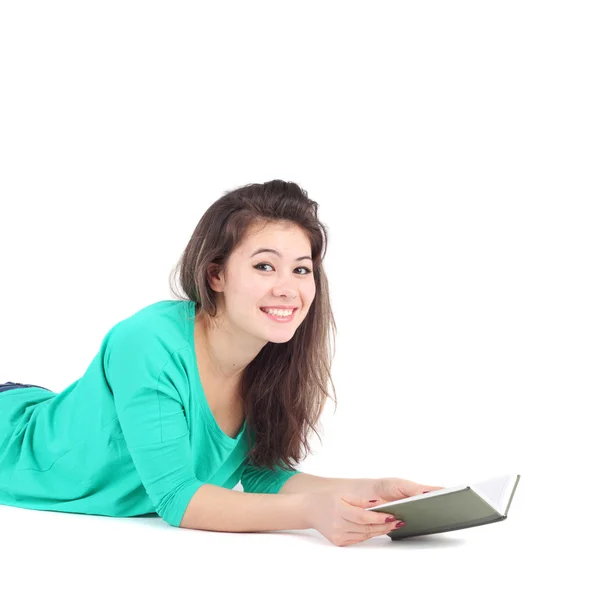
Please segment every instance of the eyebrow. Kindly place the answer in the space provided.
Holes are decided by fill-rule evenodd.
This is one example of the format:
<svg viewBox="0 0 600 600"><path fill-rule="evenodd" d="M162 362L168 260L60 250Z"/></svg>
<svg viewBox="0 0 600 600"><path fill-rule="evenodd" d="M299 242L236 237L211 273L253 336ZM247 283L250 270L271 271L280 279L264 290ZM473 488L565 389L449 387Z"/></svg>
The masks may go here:
<svg viewBox="0 0 600 600"><path fill-rule="evenodd" d="M254 252L250 257L251 258L257 254L264 252L268 252L273 253L279 257L279 258L283 258L282 257L281 253L274 249L268 248L260 248ZM305 259L311 260L313 259L309 256L304 256L297 258L295 262Z"/></svg>

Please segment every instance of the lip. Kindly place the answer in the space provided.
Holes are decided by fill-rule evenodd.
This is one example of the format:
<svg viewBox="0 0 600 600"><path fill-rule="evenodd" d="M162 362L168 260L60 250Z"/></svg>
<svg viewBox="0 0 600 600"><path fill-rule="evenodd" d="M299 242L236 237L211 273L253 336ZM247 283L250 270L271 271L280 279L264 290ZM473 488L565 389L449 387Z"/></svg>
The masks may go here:
<svg viewBox="0 0 600 600"><path fill-rule="evenodd" d="M264 309L280 309L287 310L291 309L295 310L299 308L297 306L285 305L278 305L276 306L263 306L259 308Z"/></svg>

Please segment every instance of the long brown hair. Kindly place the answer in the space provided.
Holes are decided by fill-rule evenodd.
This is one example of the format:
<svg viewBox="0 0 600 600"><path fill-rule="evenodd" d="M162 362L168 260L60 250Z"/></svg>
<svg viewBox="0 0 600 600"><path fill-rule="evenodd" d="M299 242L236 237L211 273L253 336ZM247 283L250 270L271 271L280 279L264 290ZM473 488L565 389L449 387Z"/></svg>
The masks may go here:
<svg viewBox="0 0 600 600"><path fill-rule="evenodd" d="M244 403L247 434L250 441L249 463L255 466L293 468L306 456L301 454L303 450L310 452L308 437L311 429L320 437L316 427L328 397L333 398L337 409L337 397L331 374L331 365L335 351L335 337L337 330L330 302L328 283L323 264L327 246L327 228L318 218L318 203L310 199L305 191L295 183L275 180L261 184L250 184L228 192L212 204L200 219L175 269L180 271L178 281L185 297L171 286L171 290L178 299L195 301L195 319L202 311L211 318L217 314L216 293L209 285L207 275L211 262L223 269L229 256L242 241L250 228L256 225L275 223L295 224L301 228L310 240L316 290L313 302L304 320L287 343L267 343L243 372L240 382L240 392ZM331 381L334 397L328 393L327 381Z"/></svg>

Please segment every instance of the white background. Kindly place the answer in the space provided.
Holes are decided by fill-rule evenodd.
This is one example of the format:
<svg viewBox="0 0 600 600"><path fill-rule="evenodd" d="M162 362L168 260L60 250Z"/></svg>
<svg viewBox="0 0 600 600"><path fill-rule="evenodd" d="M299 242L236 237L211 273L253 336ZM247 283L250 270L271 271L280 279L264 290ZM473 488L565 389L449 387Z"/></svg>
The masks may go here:
<svg viewBox="0 0 600 600"><path fill-rule="evenodd" d="M302 471L328 477L401 477L429 485L455 486L514 471L522 476L506 522L394 544L385 535L344 549L334 546L314 530L237 534L176 529L157 519L116 519L0 507L0 595L13 585L24 596L80 598L82 594L160 598L185 594L258 597L432 597L456 593L465 598L590 596L592 590L582 544L596 527L588 499L597 486L596 406L599 399L600 318L599 247L599 17L595 2L175 2L96 1L0 3L0 380L38 384L58 392L83 375L109 328L152 302L171 298L167 279L205 209L225 192L245 184L280 179L297 182L319 205L330 243L325 260L338 332L333 370L339 408L330 403Z"/></svg>

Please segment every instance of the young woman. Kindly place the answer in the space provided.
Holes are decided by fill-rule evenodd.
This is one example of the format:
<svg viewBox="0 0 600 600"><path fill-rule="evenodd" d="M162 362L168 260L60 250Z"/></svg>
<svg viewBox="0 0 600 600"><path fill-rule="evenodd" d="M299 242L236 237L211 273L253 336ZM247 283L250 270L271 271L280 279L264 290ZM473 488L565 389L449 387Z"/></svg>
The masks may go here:
<svg viewBox="0 0 600 600"><path fill-rule="evenodd" d="M318 207L297 184L276 180L235 189L214 202L201 218L179 262L179 282L185 295L148 305L109 329L85 374L58 394L40 386L7 382L0 390L0 504L25 508L123 517L156 513L171 526L232 532L314 528L336 545L350 545L390 531L397 523L385 522L387 514L364 511L365 507L437 489L401 479L332 479L309 475L294 468L308 447L307 435L317 424L327 399L331 360L328 333L336 331L323 264L327 241L326 229L317 218ZM231 490L241 481L244 492Z"/></svg>

